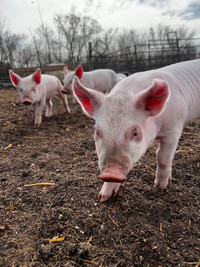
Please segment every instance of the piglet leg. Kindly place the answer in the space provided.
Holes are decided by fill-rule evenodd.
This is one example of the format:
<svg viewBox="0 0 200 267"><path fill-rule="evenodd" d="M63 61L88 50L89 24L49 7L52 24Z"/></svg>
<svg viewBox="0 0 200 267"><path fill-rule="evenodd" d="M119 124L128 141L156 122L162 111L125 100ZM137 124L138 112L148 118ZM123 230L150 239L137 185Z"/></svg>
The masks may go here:
<svg viewBox="0 0 200 267"><path fill-rule="evenodd" d="M70 109L69 108L66 94L64 94L60 91L58 95L58 96L62 102L63 106L64 106L65 112L70 113Z"/></svg>
<svg viewBox="0 0 200 267"><path fill-rule="evenodd" d="M172 138L170 138L174 140L173 141L168 139L166 137L160 140L160 145L158 149L156 154L157 162L156 178L154 182L154 187L158 187L162 189L165 189L171 181L172 159L173 160L174 155L178 142L180 135L178 137Z"/></svg>
<svg viewBox="0 0 200 267"><path fill-rule="evenodd" d="M44 103L39 103L41 104L37 103L35 105L35 125L38 126L41 124L42 118L42 112L44 108Z"/></svg>
<svg viewBox="0 0 200 267"><path fill-rule="evenodd" d="M47 117L51 117L52 115L52 111L53 105L51 99L47 99L49 100L46 100L46 112L45 116Z"/></svg>

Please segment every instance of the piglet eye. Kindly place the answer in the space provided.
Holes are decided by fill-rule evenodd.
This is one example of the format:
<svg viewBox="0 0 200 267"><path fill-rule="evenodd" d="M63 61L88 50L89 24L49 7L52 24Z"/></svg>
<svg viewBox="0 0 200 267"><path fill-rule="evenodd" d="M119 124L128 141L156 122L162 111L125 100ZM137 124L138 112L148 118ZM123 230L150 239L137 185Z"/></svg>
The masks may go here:
<svg viewBox="0 0 200 267"><path fill-rule="evenodd" d="M34 86L31 90L34 92L35 92L35 88Z"/></svg>
<svg viewBox="0 0 200 267"><path fill-rule="evenodd" d="M100 129L96 128L95 133L95 138L97 139L102 138L102 133Z"/></svg>
<svg viewBox="0 0 200 267"><path fill-rule="evenodd" d="M95 136L100 137L100 133L97 129L96 134L97 135Z"/></svg>
<svg viewBox="0 0 200 267"><path fill-rule="evenodd" d="M23 89L21 88L18 90L21 92L23 92Z"/></svg>
<svg viewBox="0 0 200 267"><path fill-rule="evenodd" d="M131 128L129 133L128 134L128 135L131 141L132 140L136 142L140 142L142 138L142 134L140 128L136 126L135 126Z"/></svg>

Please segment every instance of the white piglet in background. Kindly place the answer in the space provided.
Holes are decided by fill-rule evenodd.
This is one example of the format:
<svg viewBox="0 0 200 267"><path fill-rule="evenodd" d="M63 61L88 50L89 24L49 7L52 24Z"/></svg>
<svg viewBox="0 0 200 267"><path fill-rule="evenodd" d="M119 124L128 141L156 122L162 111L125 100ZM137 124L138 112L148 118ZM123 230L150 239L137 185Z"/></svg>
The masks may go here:
<svg viewBox="0 0 200 267"><path fill-rule="evenodd" d="M70 113L66 96L62 94L63 87L59 79L52 75L41 74L41 70L38 68L34 74L22 78L11 70L9 70L10 79L11 79L13 86L17 88L21 102L26 105L33 105L35 110L35 125L38 126L41 124L42 118L42 113L44 108L46 107L46 117L52 116L52 98L56 97L60 98L63 104L65 111L66 112Z"/></svg>
<svg viewBox="0 0 200 267"><path fill-rule="evenodd" d="M64 89L63 93L73 92L72 91L72 85L73 79L76 75L80 80L83 85L94 90L104 93L106 93L110 92L113 87L122 79L122 77L117 75L113 70L109 69L99 69L91 71L85 72L84 72L82 67L80 64L76 69L76 70L71 72L69 71L67 66L66 65L63 69L64 78L63 83L64 85ZM73 101L74 104L76 101L74 96Z"/></svg>
<svg viewBox="0 0 200 267"><path fill-rule="evenodd" d="M74 80L74 93L86 115L93 118L96 123L94 136L101 174L100 178L105 181L99 195L100 200L105 201L117 193L121 184L126 180L126 176L136 163L146 151L152 142L156 139L159 141L159 147L156 154L157 164L156 177L153 185L162 189L166 188L171 180L172 162L178 142L185 124L194 119L200 117L200 59L175 64L159 69L131 75L117 84L109 94L105 95L99 92L87 88L81 84L76 76Z"/></svg>
<svg viewBox="0 0 200 267"><path fill-rule="evenodd" d="M125 78L128 77L123 73L117 73L117 74L119 81L120 81Z"/></svg>

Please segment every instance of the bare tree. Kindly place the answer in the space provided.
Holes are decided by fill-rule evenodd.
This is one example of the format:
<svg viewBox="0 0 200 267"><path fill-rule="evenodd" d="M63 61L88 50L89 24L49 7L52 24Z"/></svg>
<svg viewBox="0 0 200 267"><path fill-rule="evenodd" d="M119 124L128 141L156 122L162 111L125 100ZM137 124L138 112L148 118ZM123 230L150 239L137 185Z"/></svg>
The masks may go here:
<svg viewBox="0 0 200 267"><path fill-rule="evenodd" d="M71 63L75 63L74 53L75 53L76 42L75 37L78 31L78 29L80 21L80 17L76 16L75 14L65 15L57 14L56 16L55 14L54 21L55 23L59 32L61 33L65 40L64 45L65 48L68 54L67 55L68 61Z"/></svg>
<svg viewBox="0 0 200 267"><path fill-rule="evenodd" d="M38 64L36 58L35 51L34 47L30 44L26 44L24 43L18 51L15 56L15 60L17 65L19 68L28 67L34 66Z"/></svg>
<svg viewBox="0 0 200 267"><path fill-rule="evenodd" d="M159 24L155 27L150 27L148 31L147 38L149 40L153 40L160 39L162 40L167 39L169 33L172 32L172 33L176 32L177 34L177 38L182 39L190 39L194 37L195 33L192 29L192 31L190 30L185 26L184 25L176 27L172 27L168 25L160 24ZM173 36L172 36L173 38L175 37Z"/></svg>
<svg viewBox="0 0 200 267"><path fill-rule="evenodd" d="M5 16L4 18L1 14L0 19L0 61L3 62L7 59L5 44L5 40L4 36L7 29L6 28L6 21Z"/></svg>
<svg viewBox="0 0 200 267"><path fill-rule="evenodd" d="M31 29L29 29L30 33L34 43L36 54L37 59L39 66L42 66L41 55L41 53L39 47L38 41L36 37L36 36L33 35Z"/></svg>
<svg viewBox="0 0 200 267"><path fill-rule="evenodd" d="M43 42L43 47L45 51L46 64L48 64L52 63L52 38L54 34L53 30L47 25L43 22L42 16L39 7L38 10L39 15L41 23L41 24L37 29L38 34Z"/></svg>
<svg viewBox="0 0 200 267"><path fill-rule="evenodd" d="M168 64L177 62L181 60L185 60L195 58L197 50L191 47L193 47L191 38L193 38L196 32L190 30L184 26L172 27L168 25L158 24L157 27L149 28L148 36L149 52L149 59L151 56L151 65L152 63L152 59L154 60L154 64L166 65Z"/></svg>
<svg viewBox="0 0 200 267"><path fill-rule="evenodd" d="M14 58L15 52L16 54L19 48L20 44L20 42L26 37L23 35L18 35L9 33L11 32L6 32L5 35L5 44L7 56L6 56L11 66L14 67L16 62L15 62Z"/></svg>
<svg viewBox="0 0 200 267"><path fill-rule="evenodd" d="M66 52L65 61L68 61L68 63L75 64L80 63L80 61L82 61L84 55L87 50L87 46L89 41L94 38L94 36L100 32L101 28L97 21L89 17L81 17L73 13L68 14L70 15L56 14L54 18L54 22L58 31L59 32L60 32L63 38L63 48L64 46Z"/></svg>
<svg viewBox="0 0 200 267"><path fill-rule="evenodd" d="M88 49L88 45L89 41L95 40L102 30L102 29L98 22L95 20L89 17L84 16L81 21L80 28L80 32L78 37L77 48L77 56L76 60L77 62L81 62L83 60L83 56L85 59L89 52Z"/></svg>
<svg viewBox="0 0 200 267"><path fill-rule="evenodd" d="M43 56L43 60L45 64L49 64L53 63L52 53L53 49L53 39L54 33L52 29L47 25L42 24L36 29L35 33L36 31L37 36L40 41L42 51L40 51Z"/></svg>

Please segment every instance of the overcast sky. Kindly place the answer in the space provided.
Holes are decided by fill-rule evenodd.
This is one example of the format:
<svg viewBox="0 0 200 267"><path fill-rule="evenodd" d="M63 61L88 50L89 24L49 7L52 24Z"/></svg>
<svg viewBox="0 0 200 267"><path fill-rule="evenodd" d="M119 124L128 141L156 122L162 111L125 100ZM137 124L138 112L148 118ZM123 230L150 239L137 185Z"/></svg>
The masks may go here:
<svg viewBox="0 0 200 267"><path fill-rule="evenodd" d="M12 33L24 33L29 34L29 27L33 30L40 25L40 21L39 10L43 20L48 25L53 27L53 16L57 13L67 13L74 9L77 14L89 15L98 20L101 25L105 28L114 27L133 28L138 30L147 28L161 23L173 26L184 25L196 31L198 37L200 37L200 0L0 0L0 15L6 19L7 25Z"/></svg>

